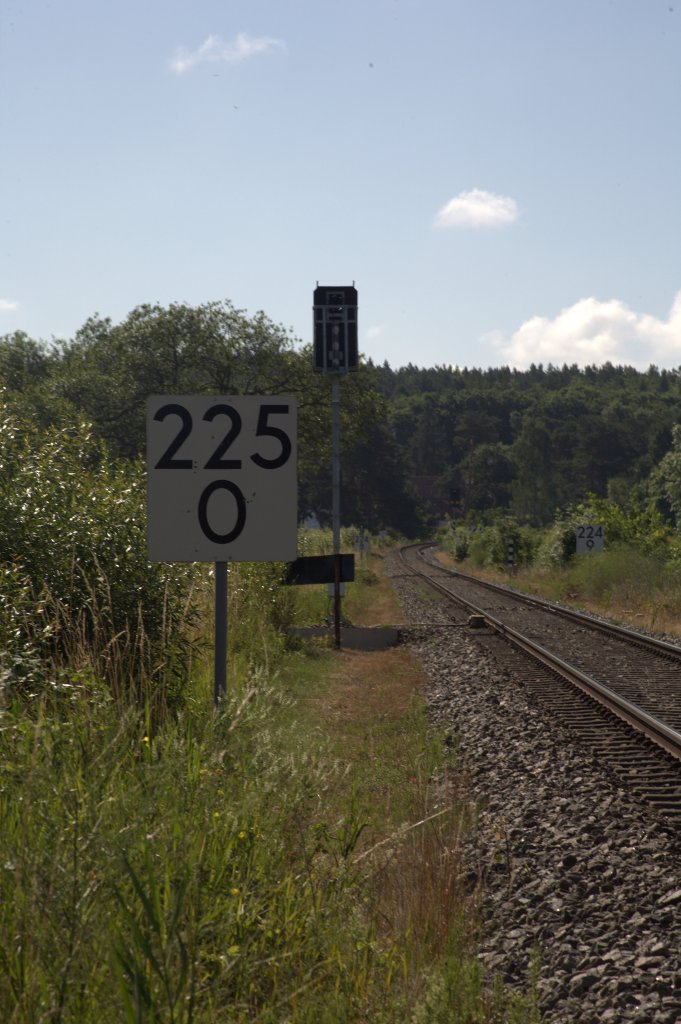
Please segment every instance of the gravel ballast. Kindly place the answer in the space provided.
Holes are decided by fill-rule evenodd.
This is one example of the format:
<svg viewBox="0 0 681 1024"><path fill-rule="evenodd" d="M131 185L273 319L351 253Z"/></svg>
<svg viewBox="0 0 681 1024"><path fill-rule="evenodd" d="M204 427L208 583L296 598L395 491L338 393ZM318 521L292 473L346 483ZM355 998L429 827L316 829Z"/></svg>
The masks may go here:
<svg viewBox="0 0 681 1024"><path fill-rule="evenodd" d="M475 824L467 838L466 861L470 886L480 886L482 933L479 955L489 977L527 988L533 963L538 964L537 988L543 1019L551 1024L681 1024L681 828L637 805L595 755L558 724L524 686L522 678L504 668L462 627L429 631L426 624L452 621L438 601L423 599L423 590L404 575L404 566L389 560L387 568L409 621L421 624L403 630L403 637L423 666L427 677L426 697L433 721L455 742L470 780L469 798L476 807Z"/></svg>

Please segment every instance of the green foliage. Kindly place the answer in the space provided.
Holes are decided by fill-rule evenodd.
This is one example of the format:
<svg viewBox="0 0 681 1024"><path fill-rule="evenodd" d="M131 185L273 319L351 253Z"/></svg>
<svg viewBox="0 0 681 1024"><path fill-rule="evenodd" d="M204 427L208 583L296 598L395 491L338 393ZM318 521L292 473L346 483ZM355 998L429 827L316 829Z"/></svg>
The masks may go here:
<svg viewBox="0 0 681 1024"><path fill-rule="evenodd" d="M597 602L606 606L612 602L626 608L638 604L640 598L647 594L649 600L653 600L672 580L663 560L630 545L622 544L597 556L586 556L574 559L569 572L570 587L586 600Z"/></svg>
<svg viewBox="0 0 681 1024"><path fill-rule="evenodd" d="M175 1024L247 1024L340 1024L368 1020L381 1024L407 1022L422 998L422 962L434 969L437 936L450 929L458 892L454 850L461 826L454 811L449 832L442 822L402 824L413 810L412 775L421 773L426 790L435 766L442 766L442 744L424 740L425 720L421 706L389 714L381 704L367 738L367 722L357 721L357 750L349 753L345 735L341 757L325 736L317 704L324 701L338 664L319 653L297 657L273 686L261 665L275 661L258 621L277 618L276 567L257 564L229 567L233 621L229 695L215 714L206 676L196 671L177 715L159 718L152 708L116 699L93 673L69 668L57 685L49 667L36 656L30 694L18 688L0 716L0 1020L56 1020L75 1024L164 1021ZM499 992L489 998L464 946L448 952L444 969L447 990L467 992L453 1022L502 1020L518 1000ZM398 829L385 843L361 847L372 817ZM10 565L2 595L32 586ZM418 1019L442 1004L430 983ZM427 864L425 899L410 880L424 882ZM359 586L378 586L366 571Z"/></svg>
<svg viewBox="0 0 681 1024"><path fill-rule="evenodd" d="M308 1007L295 1018L312 1020L317 988L327 991L345 1017L367 994L357 984L369 967L375 985L384 976L388 961L363 924L349 860L361 827L351 814L328 830L323 843L309 821L310 812L336 772L333 765L291 753L274 726L283 698L260 682L246 706L235 697L216 719L203 693L204 712L194 704L190 713L150 736L143 713L116 716L105 697L75 696L66 718L55 704L44 703L35 722L27 721L19 707L5 713L0 738L0 806L4 824L0 839L0 1006L1 1019L85 1021L208 1021L287 1020L294 1006Z"/></svg>
<svg viewBox="0 0 681 1024"><path fill-rule="evenodd" d="M560 516L552 526L543 531L537 548L536 561L537 566L547 569L557 568L567 564L576 551L576 544L575 523Z"/></svg>
<svg viewBox="0 0 681 1024"><path fill-rule="evenodd" d="M322 584L287 588L281 588L292 602L292 612L296 626L327 624L333 613L332 600L328 595L327 586ZM300 529L298 536L298 551L300 556L329 555L333 553L333 542L332 531L328 529ZM361 534L371 553L380 552L385 544L390 545L395 542L388 539L384 541L353 526L341 528L341 551L345 553L353 552L357 538ZM355 552L355 582L348 584L347 596L351 598L355 586L362 592L376 584L377 576L368 566L368 555ZM348 604L344 601L343 612L344 617L348 616Z"/></svg>
<svg viewBox="0 0 681 1024"><path fill-rule="evenodd" d="M610 544L623 543L633 545L648 553L664 554L671 531L655 508L641 509L631 505L623 506L590 494L588 499L574 508L571 513L573 522L586 522L603 524L606 541Z"/></svg>
<svg viewBox="0 0 681 1024"><path fill-rule="evenodd" d="M121 324L113 325L109 319L94 317L86 322L72 341L62 346L60 363L54 374L54 389L84 413L115 454L135 458L143 451L145 432L145 400L151 394L244 394L285 392L296 379L290 336L261 312L250 318L227 302L213 302L194 307L176 302L167 307L145 305L135 308Z"/></svg>
<svg viewBox="0 0 681 1024"><path fill-rule="evenodd" d="M408 469L390 424L390 411L387 403L378 392L373 369L362 366L357 373L347 374L341 385L340 421L342 490L341 503L343 519L371 532L389 528L408 536L417 536L423 524L414 492L408 480ZM303 349L299 389L300 431L299 458L300 514L315 511L323 526L331 525L331 390L329 378L311 372L309 353Z"/></svg>
<svg viewBox="0 0 681 1024"><path fill-rule="evenodd" d="M486 567L501 569L507 569L509 554L509 544L512 545L512 553L513 565L517 566L532 563L537 543L536 532L520 525L510 517L498 513L489 515L487 524L478 525L458 523L451 524L438 533L438 543L459 562L469 558L472 565L479 568Z"/></svg>
<svg viewBox="0 0 681 1024"><path fill-rule="evenodd" d="M463 959L454 941L452 950L445 962L428 973L426 992L413 1013L410 1024L480 1024L491 1021L507 1024L541 1024L542 1017L539 1008L536 987L535 968L531 964L529 993L507 993L499 983L484 991L482 998L480 994L484 978L482 968L478 962Z"/></svg>
<svg viewBox="0 0 681 1024"><path fill-rule="evenodd" d="M667 510L671 513L677 526L681 523L681 424L675 424L672 430L672 447L663 457L652 473L649 484L651 495Z"/></svg>
<svg viewBox="0 0 681 1024"><path fill-rule="evenodd" d="M681 563L676 557L664 558L659 555L644 552L638 547L621 544L596 555L572 557L566 565L552 567L549 575L540 564L540 572L533 579L533 583L546 596L552 599L583 603L597 607L637 626L665 631L676 631L681 614Z"/></svg>
<svg viewBox="0 0 681 1024"><path fill-rule="evenodd" d="M468 556L471 538L469 529L458 527L453 532L451 544L451 552L457 561L463 561Z"/></svg>
<svg viewBox="0 0 681 1024"><path fill-rule="evenodd" d="M53 423L70 410L85 418L113 456L134 460L142 455L145 439L145 399L152 394L291 394L298 398L298 462L301 515L312 509L328 522L330 502L331 429L330 379L313 371L310 347L295 347L291 333L260 312L250 317L226 300L193 307L183 303L138 306L119 325L99 316L91 317L70 340L49 351L22 334L0 339L0 383L19 393L42 425ZM388 525L413 535L421 525L414 495L407 484L407 471L389 423L387 402L377 391L374 370L365 366L343 379L341 410L344 510L348 518L374 531Z"/></svg>
<svg viewBox="0 0 681 1024"><path fill-rule="evenodd" d="M29 390L45 380L48 374L51 360L49 355L39 343L30 338L23 331L18 331L0 338L0 386L18 392Z"/></svg>
<svg viewBox="0 0 681 1024"><path fill-rule="evenodd" d="M681 396L681 375L676 371L637 371L630 367L533 366L527 371L438 367L430 369L377 367L369 362L343 379L341 408L344 511L348 519L374 531L389 525L412 537L423 531L423 517L410 484L414 477L430 478L427 486L442 499L426 513L441 515L442 500L460 515L500 507L511 512L518 521L539 527L551 522L556 509L594 494L620 504L633 493L643 501L646 483L652 471L651 492L665 514L674 515L681 502L672 438ZM144 445L144 400L149 394L172 393L256 394L289 393L298 396L300 512L314 511L327 523L330 512L330 380L312 371L310 350L261 312L250 317L225 300L192 307L183 303L138 306L119 325L99 316L91 317L73 338L49 349L19 332L0 339L0 382L19 395L41 425L55 423L70 410L84 415L113 454L135 459Z"/></svg>
<svg viewBox="0 0 681 1024"><path fill-rule="evenodd" d="M29 580L19 566L10 564L0 567L0 653L0 706L7 693L16 686L30 689L36 686L42 678L41 656L46 645L50 642L52 630L50 621L41 621L44 605L36 604Z"/></svg>
<svg viewBox="0 0 681 1024"><path fill-rule="evenodd" d="M228 569L229 628L228 634L230 655L236 672L251 673L262 669L270 674L278 667L286 647L288 627L293 624L295 617L295 596L292 588L280 586L285 564L269 562L252 563L232 563Z"/></svg>
<svg viewBox="0 0 681 1024"><path fill-rule="evenodd" d="M0 538L0 635L6 684L24 685L36 677L33 668L36 656L50 661L56 670L90 668L99 678L106 679L114 692L154 684L161 699L176 700L185 682L190 652L188 607L194 571L185 567L147 564L146 557L145 486L141 466L110 461L106 450L83 422L41 432L13 408L6 396L0 407L0 516L4 525Z"/></svg>
<svg viewBox="0 0 681 1024"><path fill-rule="evenodd" d="M647 554L663 558L671 557L675 549L670 545L671 531L658 511L651 507L643 509L631 504L624 506L591 494L585 501L571 506L557 514L553 525L543 533L538 549L537 564L547 568L556 567L567 564L576 551L576 527L581 524L601 525L604 531L606 549L625 544Z"/></svg>
<svg viewBox="0 0 681 1024"><path fill-rule="evenodd" d="M427 474L438 481L462 514L498 505L511 510L517 521L540 527L552 521L556 508L584 499L590 493L619 498L640 488L668 449L681 397L681 379L677 371L650 371L642 374L630 367L606 365L601 367L532 367L525 372L501 368L482 370L447 367L421 369L412 365L395 370L386 365L375 368L380 387L390 402L395 433L412 473Z"/></svg>

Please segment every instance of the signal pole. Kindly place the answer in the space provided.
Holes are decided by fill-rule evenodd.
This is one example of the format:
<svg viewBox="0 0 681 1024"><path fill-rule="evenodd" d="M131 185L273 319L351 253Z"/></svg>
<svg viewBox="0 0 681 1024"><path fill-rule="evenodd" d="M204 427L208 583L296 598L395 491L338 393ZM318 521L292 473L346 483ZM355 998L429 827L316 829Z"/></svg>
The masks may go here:
<svg viewBox="0 0 681 1024"><path fill-rule="evenodd" d="M340 383L339 378L336 374L332 379L332 522L334 569L334 621L335 643L336 650L341 648L341 602L340 587L341 549L340 526Z"/></svg>
<svg viewBox="0 0 681 1024"><path fill-rule="evenodd" d="M332 407L332 522L334 569L334 629L336 650L341 648L341 593L340 485L340 376L348 372L355 371L358 366L357 309L357 289L353 286L317 286L314 293L313 317L314 321L314 367L316 371L332 375L331 401Z"/></svg>

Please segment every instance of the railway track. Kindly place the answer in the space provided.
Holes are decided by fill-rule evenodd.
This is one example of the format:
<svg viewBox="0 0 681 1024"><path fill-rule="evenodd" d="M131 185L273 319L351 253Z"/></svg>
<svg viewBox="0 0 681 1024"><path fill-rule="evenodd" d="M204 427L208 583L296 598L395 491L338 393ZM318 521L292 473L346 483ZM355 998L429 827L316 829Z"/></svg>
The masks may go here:
<svg viewBox="0 0 681 1024"><path fill-rule="evenodd" d="M671 644L520 593L509 588L482 581L447 568L435 560L431 545L415 545L402 549L401 557L406 572L417 576L446 600L449 609L443 628L471 628L479 642L492 651L496 658L522 679L543 704L598 754L636 795L665 816L681 822L681 648Z"/></svg>

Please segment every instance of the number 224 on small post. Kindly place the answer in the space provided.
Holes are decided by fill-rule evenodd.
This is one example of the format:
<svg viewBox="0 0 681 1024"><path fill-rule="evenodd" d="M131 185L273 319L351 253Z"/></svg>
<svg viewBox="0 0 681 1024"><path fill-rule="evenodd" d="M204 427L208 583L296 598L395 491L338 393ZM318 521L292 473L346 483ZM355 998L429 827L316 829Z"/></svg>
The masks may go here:
<svg viewBox="0 0 681 1024"><path fill-rule="evenodd" d="M151 396L147 402L147 466L148 558L153 562L194 561L292 561L297 555L297 400L290 396L179 396Z"/></svg>

